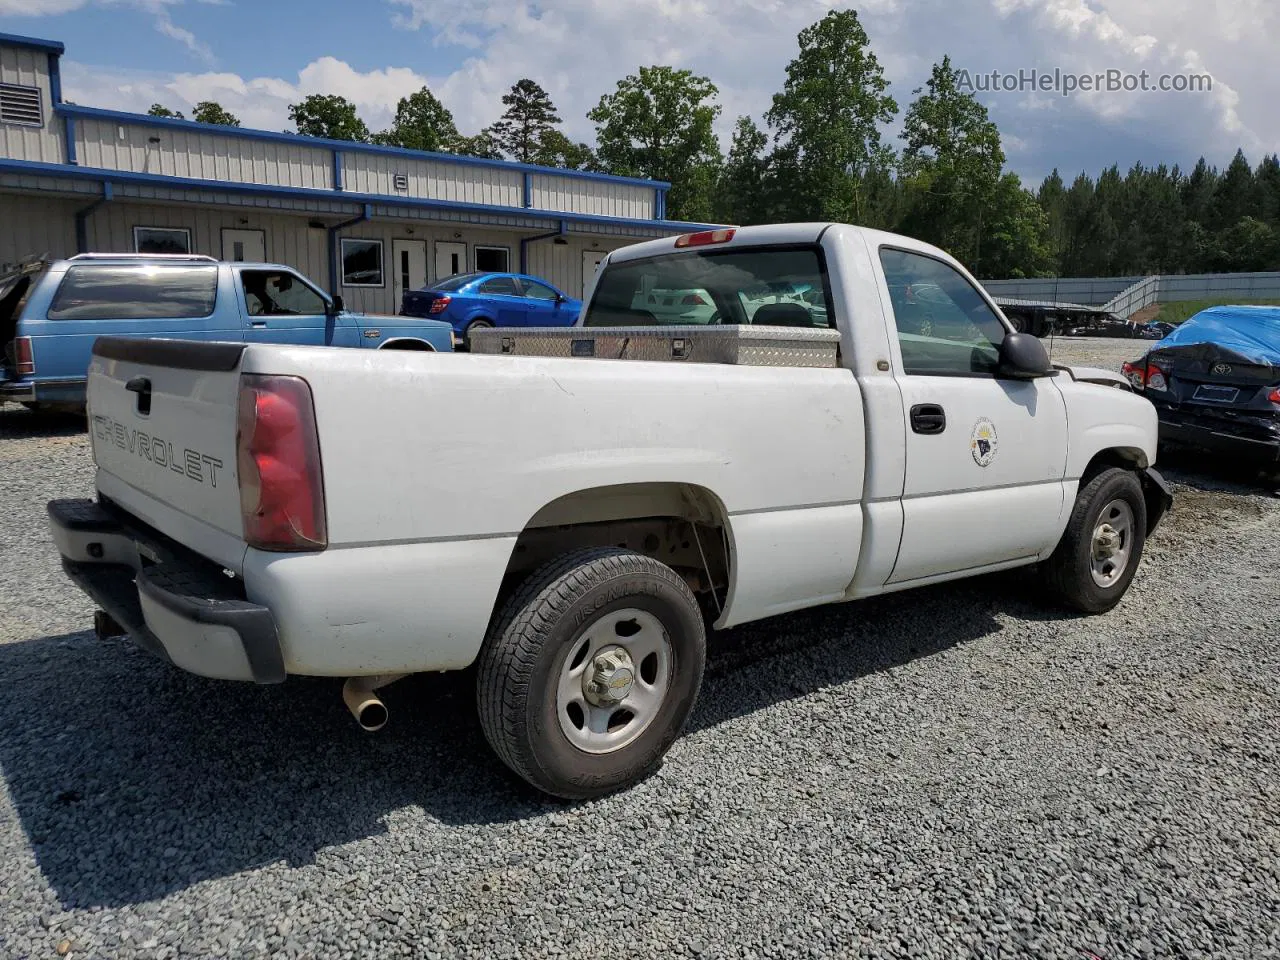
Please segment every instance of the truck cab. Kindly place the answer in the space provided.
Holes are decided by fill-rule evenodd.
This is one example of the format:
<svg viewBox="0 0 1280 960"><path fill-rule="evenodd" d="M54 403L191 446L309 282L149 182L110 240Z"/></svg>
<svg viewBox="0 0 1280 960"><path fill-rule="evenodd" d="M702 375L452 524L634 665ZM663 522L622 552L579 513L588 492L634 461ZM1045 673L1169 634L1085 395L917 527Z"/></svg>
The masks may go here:
<svg viewBox="0 0 1280 960"><path fill-rule="evenodd" d="M101 336L119 335L205 341L229 341L451 351L454 340L448 324L432 320L401 317L372 317L345 311L340 297L332 297L290 266L267 263L220 262L206 255L84 254L52 262L29 261L0 275L0 341L6 345L0 399L32 405L77 408L84 405L86 376L94 341Z"/></svg>

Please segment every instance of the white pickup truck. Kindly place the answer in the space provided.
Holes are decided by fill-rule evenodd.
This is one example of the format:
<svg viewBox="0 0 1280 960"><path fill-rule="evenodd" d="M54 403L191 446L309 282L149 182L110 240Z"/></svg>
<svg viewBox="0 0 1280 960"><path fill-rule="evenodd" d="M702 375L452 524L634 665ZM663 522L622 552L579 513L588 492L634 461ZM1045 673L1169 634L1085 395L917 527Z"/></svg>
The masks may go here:
<svg viewBox="0 0 1280 960"><path fill-rule="evenodd" d="M69 575L100 605L99 634L125 634L180 668L208 677L273 684L292 674L345 678L344 699L363 727L376 730L388 717L377 690L408 673L476 668L478 712L492 748L519 776L552 795L584 799L629 785L655 769L689 717L703 677L705 632L806 608L1037 563L1052 594L1086 613L1110 610L1128 589L1149 535L1173 501L1156 471L1157 414L1119 375L1051 366L1040 340L1015 332L974 279L942 250L902 237L841 224L787 224L707 232L639 244L613 252L601 267L576 327L558 331L492 331L472 354L374 353L301 346L100 338L87 377L97 499L50 503L51 530ZM653 290L694 291L717 307L694 326L660 326L644 307Z"/></svg>

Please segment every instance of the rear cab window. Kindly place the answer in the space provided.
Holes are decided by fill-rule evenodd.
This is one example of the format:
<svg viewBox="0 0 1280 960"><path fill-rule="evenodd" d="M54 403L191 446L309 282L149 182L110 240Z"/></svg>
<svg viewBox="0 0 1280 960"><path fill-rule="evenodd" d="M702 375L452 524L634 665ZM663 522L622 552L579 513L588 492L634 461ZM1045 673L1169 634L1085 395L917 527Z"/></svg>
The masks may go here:
<svg viewBox="0 0 1280 960"><path fill-rule="evenodd" d="M203 318L212 315L216 302L218 269L216 265L183 266L149 265L86 265L69 267L46 313L49 320L115 320Z"/></svg>
<svg viewBox="0 0 1280 960"><path fill-rule="evenodd" d="M582 325L589 327L625 326L758 325L827 328L835 326L824 254L818 245L764 246L715 250L687 250L639 260L607 263L598 281Z"/></svg>

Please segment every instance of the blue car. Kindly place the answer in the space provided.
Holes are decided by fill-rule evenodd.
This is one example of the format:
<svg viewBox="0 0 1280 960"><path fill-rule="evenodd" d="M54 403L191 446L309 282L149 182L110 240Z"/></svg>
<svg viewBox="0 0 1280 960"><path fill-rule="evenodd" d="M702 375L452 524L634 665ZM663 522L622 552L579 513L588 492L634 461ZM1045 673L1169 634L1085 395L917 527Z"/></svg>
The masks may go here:
<svg viewBox="0 0 1280 960"><path fill-rule="evenodd" d="M37 407L82 410L93 341L106 334L207 341L240 341L361 348L453 351L456 335L447 323L435 320L357 314L346 311L340 297L330 296L290 267L276 264L220 262L208 256L143 254L83 254L55 262L33 260L0 274L0 343L4 344L3 366L0 370L0 399Z"/></svg>
<svg viewBox="0 0 1280 960"><path fill-rule="evenodd" d="M489 327L551 327L572 326L576 321L582 304L542 279L521 274L485 272L456 275L417 291L406 291L402 298L402 315L447 320L464 341L472 330Z"/></svg>

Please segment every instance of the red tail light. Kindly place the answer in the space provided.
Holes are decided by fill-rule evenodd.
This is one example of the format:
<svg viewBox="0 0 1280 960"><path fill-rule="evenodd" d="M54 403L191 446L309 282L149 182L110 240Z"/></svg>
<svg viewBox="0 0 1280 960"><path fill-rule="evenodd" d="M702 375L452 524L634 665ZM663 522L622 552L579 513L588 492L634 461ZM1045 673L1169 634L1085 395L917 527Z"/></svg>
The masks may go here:
<svg viewBox="0 0 1280 960"><path fill-rule="evenodd" d="M1141 363L1125 362L1122 367L1122 374L1136 387L1143 387L1145 384L1145 369Z"/></svg>
<svg viewBox="0 0 1280 960"><path fill-rule="evenodd" d="M707 231L683 235L677 238L675 242L675 248L682 248L716 244L730 242L736 233L736 228Z"/></svg>
<svg viewBox="0 0 1280 960"><path fill-rule="evenodd" d="M249 546L268 551L312 551L327 547L327 530L320 454L311 391L306 381L298 377L245 374L241 379L238 410L237 458L244 537Z"/></svg>
<svg viewBox="0 0 1280 960"><path fill-rule="evenodd" d="M429 308L429 314L438 314L444 312L450 304L452 298L447 295L439 297L432 302Z"/></svg>
<svg viewBox="0 0 1280 960"><path fill-rule="evenodd" d="M1147 389L1159 391L1167 391L1168 388L1166 371L1153 363L1147 365L1146 374L1146 385Z"/></svg>
<svg viewBox="0 0 1280 960"><path fill-rule="evenodd" d="M1267 398L1272 403L1280 404L1280 387L1276 387L1269 392Z"/></svg>
<svg viewBox="0 0 1280 960"><path fill-rule="evenodd" d="M707 305L706 301L697 293L686 295L682 301L682 305L699 306Z"/></svg>
<svg viewBox="0 0 1280 960"><path fill-rule="evenodd" d="M15 352L16 374L20 376L27 376L34 375L35 371L32 342L30 337L18 337L15 341Z"/></svg>

